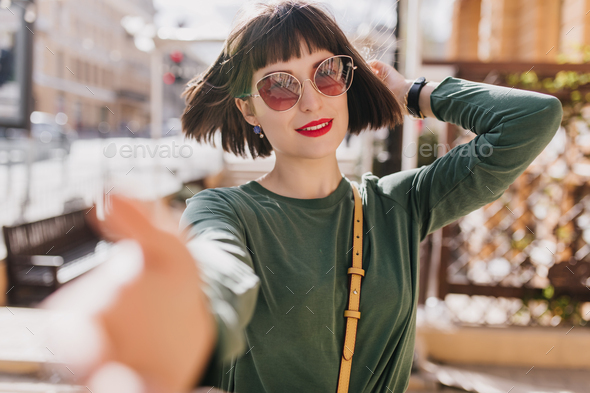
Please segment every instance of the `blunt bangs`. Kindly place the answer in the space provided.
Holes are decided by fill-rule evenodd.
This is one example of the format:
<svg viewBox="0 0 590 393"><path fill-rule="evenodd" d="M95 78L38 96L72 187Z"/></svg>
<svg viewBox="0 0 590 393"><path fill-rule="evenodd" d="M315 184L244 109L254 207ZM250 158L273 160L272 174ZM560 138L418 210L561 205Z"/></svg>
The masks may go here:
<svg viewBox="0 0 590 393"><path fill-rule="evenodd" d="M226 47L229 67L238 66L242 69L235 74L232 92L237 97L250 92L252 75L258 70L272 64L288 61L294 57L301 58L302 45L306 45L310 53L324 49L336 54L349 54L350 51L345 49L341 37L336 37L335 33L327 25L335 23L325 15L314 12L308 5L284 2L274 8L273 13L263 18L252 19L248 22L244 33L238 42L231 42Z"/></svg>

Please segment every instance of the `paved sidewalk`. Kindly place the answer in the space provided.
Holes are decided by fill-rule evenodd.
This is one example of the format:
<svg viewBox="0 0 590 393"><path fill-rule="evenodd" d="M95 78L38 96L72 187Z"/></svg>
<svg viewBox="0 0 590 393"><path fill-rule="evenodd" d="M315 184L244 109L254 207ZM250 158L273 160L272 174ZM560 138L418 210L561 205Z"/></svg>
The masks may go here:
<svg viewBox="0 0 590 393"><path fill-rule="evenodd" d="M427 362L425 367L441 384L465 391L483 393L585 393L590 392L590 369L583 370L565 369L553 369L533 367L532 368L480 365L444 365Z"/></svg>

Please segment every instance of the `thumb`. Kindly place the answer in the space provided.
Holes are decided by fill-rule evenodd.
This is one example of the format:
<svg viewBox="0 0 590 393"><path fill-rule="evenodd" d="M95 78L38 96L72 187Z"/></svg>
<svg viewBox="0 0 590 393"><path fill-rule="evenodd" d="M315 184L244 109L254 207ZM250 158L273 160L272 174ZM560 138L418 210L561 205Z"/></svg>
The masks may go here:
<svg viewBox="0 0 590 393"><path fill-rule="evenodd" d="M105 217L103 221L96 220L93 215L91 218L94 225L97 225L101 233L108 234L110 238L118 240L125 238L134 239L143 246L151 244L156 240L160 232L156 226L152 216L153 203L130 198L114 193L111 197L111 207L109 211L105 213Z"/></svg>
<svg viewBox="0 0 590 393"><path fill-rule="evenodd" d="M162 202L147 202L115 194L111 198L111 210L107 213L103 222L99 224L102 228L116 234L121 238L127 238L135 240L139 243L143 251L144 263L144 268L155 268L178 272L184 271L191 275L195 266L193 257L185 246L183 235L178 228L178 224L167 206Z"/></svg>

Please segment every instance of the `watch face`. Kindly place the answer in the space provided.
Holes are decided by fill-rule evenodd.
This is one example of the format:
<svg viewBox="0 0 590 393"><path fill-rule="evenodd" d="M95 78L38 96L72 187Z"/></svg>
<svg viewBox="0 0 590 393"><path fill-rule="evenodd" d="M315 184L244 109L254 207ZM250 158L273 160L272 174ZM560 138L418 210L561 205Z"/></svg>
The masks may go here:
<svg viewBox="0 0 590 393"><path fill-rule="evenodd" d="M416 83L423 83L427 80L426 79L423 75L422 77L419 77L416 81Z"/></svg>

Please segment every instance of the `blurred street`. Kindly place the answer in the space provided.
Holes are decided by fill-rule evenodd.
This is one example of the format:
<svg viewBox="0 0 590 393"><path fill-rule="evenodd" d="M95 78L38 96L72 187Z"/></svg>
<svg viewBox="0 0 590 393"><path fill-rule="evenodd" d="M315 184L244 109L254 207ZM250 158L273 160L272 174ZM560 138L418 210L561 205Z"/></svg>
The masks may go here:
<svg viewBox="0 0 590 393"><path fill-rule="evenodd" d="M23 217L27 222L62 214L65 206L69 210L90 205L99 199L102 192L118 192L142 199L154 199L177 193L184 182L203 178L222 170L222 155L220 151L208 145L197 144L192 141L184 142L184 136L179 135L158 140L139 138L114 138L77 140L72 145L70 153L64 157L35 162L31 164L29 201ZM0 166L0 225L10 225L19 218L27 186L26 164L21 162L17 164ZM110 148L113 157L105 157L105 150ZM5 249L0 249L0 258L5 257ZM127 147L131 153L125 155ZM185 146L180 152L178 146Z"/></svg>

